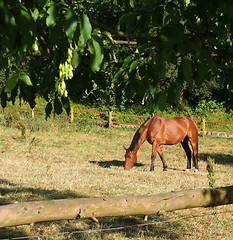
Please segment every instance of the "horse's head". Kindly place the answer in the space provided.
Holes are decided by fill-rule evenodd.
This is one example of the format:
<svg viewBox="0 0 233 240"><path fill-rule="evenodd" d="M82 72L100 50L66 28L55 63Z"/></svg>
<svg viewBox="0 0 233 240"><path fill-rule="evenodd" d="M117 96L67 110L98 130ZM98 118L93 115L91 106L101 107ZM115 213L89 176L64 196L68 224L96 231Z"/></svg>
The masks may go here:
<svg viewBox="0 0 233 240"><path fill-rule="evenodd" d="M135 153L134 153L128 149L124 147L125 151L126 149L125 160L125 164L124 169L126 170L130 170L137 161L137 157Z"/></svg>

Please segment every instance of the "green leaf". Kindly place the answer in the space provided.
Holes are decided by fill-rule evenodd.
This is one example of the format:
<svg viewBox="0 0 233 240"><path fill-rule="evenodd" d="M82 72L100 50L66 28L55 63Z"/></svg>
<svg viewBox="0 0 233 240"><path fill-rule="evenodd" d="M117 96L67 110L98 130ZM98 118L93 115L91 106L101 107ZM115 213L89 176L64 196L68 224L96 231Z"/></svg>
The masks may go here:
<svg viewBox="0 0 233 240"><path fill-rule="evenodd" d="M78 20L77 16L76 16L72 10L68 10L66 13L65 20L66 36L71 40L72 39L77 28Z"/></svg>
<svg viewBox="0 0 233 240"><path fill-rule="evenodd" d="M206 61L200 61L202 62L198 63L198 71L197 69L198 73L196 83L198 88L200 88L201 87L203 82L206 78L208 74L208 69L209 69L206 63Z"/></svg>
<svg viewBox="0 0 233 240"><path fill-rule="evenodd" d="M7 101L7 93L3 90L2 89L1 98L1 105L4 109L6 107Z"/></svg>
<svg viewBox="0 0 233 240"><path fill-rule="evenodd" d="M81 56L76 52L78 51L73 51L72 60L71 58L71 63L74 69L77 68L81 61Z"/></svg>
<svg viewBox="0 0 233 240"><path fill-rule="evenodd" d="M48 17L47 15L46 21L46 25L49 27L54 26L56 25L57 11L57 7L54 5L52 5L47 11Z"/></svg>
<svg viewBox="0 0 233 240"><path fill-rule="evenodd" d="M50 115L52 111L52 103L50 102L49 101L45 108L46 116L46 121L47 119Z"/></svg>
<svg viewBox="0 0 233 240"><path fill-rule="evenodd" d="M13 105L15 104L15 99L18 93L18 86L16 86L16 87L12 89L10 99L8 100L11 100Z"/></svg>
<svg viewBox="0 0 233 240"><path fill-rule="evenodd" d="M167 99L168 103L173 104L178 102L179 101L180 93L180 88L178 84L173 83L169 88L167 92Z"/></svg>
<svg viewBox="0 0 233 240"><path fill-rule="evenodd" d="M36 26L35 22L32 17L30 12L29 12L27 8L21 5L20 9L20 13L16 15L16 23L21 32L23 40L22 44L31 44L34 40L32 36L36 33Z"/></svg>
<svg viewBox="0 0 233 240"><path fill-rule="evenodd" d="M114 43L114 40L111 33L106 31L104 31L103 34L105 36L113 43Z"/></svg>
<svg viewBox="0 0 233 240"><path fill-rule="evenodd" d="M93 38L92 37L92 41L94 49L94 53L91 58L91 68L93 72L99 71L104 55L103 54L101 46L98 41L97 41Z"/></svg>
<svg viewBox="0 0 233 240"><path fill-rule="evenodd" d="M88 41L87 45L88 43L88 50L93 56L95 51L93 44L93 42L92 41Z"/></svg>
<svg viewBox="0 0 233 240"><path fill-rule="evenodd" d="M139 59L138 59L134 61L133 61L130 66L129 69L130 74L133 70L135 70L139 63Z"/></svg>
<svg viewBox="0 0 233 240"><path fill-rule="evenodd" d="M120 68L119 71L116 72L113 79L114 81L118 79L120 76L123 71L124 73L124 69L122 68Z"/></svg>
<svg viewBox="0 0 233 240"><path fill-rule="evenodd" d="M130 0L130 5L133 9L134 7L134 0Z"/></svg>
<svg viewBox="0 0 233 240"><path fill-rule="evenodd" d="M93 78L96 84L103 89L105 89L107 86L106 77L105 79L105 74L101 72L97 72L97 73L93 75Z"/></svg>
<svg viewBox="0 0 233 240"><path fill-rule="evenodd" d="M59 115L63 112L62 105L61 101L57 98L54 100L54 107L55 113Z"/></svg>
<svg viewBox="0 0 233 240"><path fill-rule="evenodd" d="M17 85L18 81L19 77L18 79L18 74L14 73L15 74L10 75L6 82L5 87L5 92L11 92L12 89Z"/></svg>
<svg viewBox="0 0 233 240"><path fill-rule="evenodd" d="M132 99L135 93L135 92L132 87L132 85L127 82L125 86L125 90L124 90L126 95L127 95L129 99Z"/></svg>
<svg viewBox="0 0 233 240"><path fill-rule="evenodd" d="M138 20L139 30L142 32L148 32L149 27L151 19L150 14L148 14L148 10L147 12L145 9L141 11L141 16L140 14L137 18Z"/></svg>
<svg viewBox="0 0 233 240"><path fill-rule="evenodd" d="M122 68L124 68L125 69L129 64L133 57L134 56L130 55L129 56L125 58L123 63Z"/></svg>
<svg viewBox="0 0 233 240"><path fill-rule="evenodd" d="M163 18L164 10L162 6L161 7L155 8L152 13L152 22L155 27L161 25L162 25L163 21Z"/></svg>
<svg viewBox="0 0 233 240"><path fill-rule="evenodd" d="M220 73L219 72L217 64L213 58L209 56L208 55L207 62L209 66L213 71L216 75Z"/></svg>
<svg viewBox="0 0 233 240"><path fill-rule="evenodd" d="M29 102L30 107L33 109L36 105L35 99L33 98L31 98Z"/></svg>
<svg viewBox="0 0 233 240"><path fill-rule="evenodd" d="M154 84L149 84L148 88L148 92L149 92L151 96L154 96L156 92L156 88Z"/></svg>
<svg viewBox="0 0 233 240"><path fill-rule="evenodd" d="M158 109L163 110L164 110L166 106L167 95L166 91L163 91L161 92L155 96L155 97L152 103L152 110L155 111L160 110Z"/></svg>
<svg viewBox="0 0 233 240"><path fill-rule="evenodd" d="M126 22L125 20L126 29L127 33L133 33L134 29L135 30L134 26L135 27L137 19L137 14L134 12L130 12L130 13L126 15Z"/></svg>
<svg viewBox="0 0 233 240"><path fill-rule="evenodd" d="M26 84L30 86L32 86L33 85L31 81L29 76L27 74L23 73L22 72L19 76L19 79Z"/></svg>
<svg viewBox="0 0 233 240"><path fill-rule="evenodd" d="M150 16L147 11L143 10L142 15L138 17L139 21L138 22L139 27L139 31L137 40L139 45L143 45L148 43L149 31L149 27L151 19ZM142 49L141 51L143 51Z"/></svg>
<svg viewBox="0 0 233 240"><path fill-rule="evenodd" d="M175 22L163 28L161 32L160 38L165 46L167 51L171 51L174 47L183 47L184 33L184 26L178 22Z"/></svg>
<svg viewBox="0 0 233 240"><path fill-rule="evenodd" d="M49 31L49 33L48 44L54 45L58 44L56 43L59 42L62 37L64 33L63 32L63 26L58 25L54 25L56 26L50 28Z"/></svg>
<svg viewBox="0 0 233 240"><path fill-rule="evenodd" d="M87 15L83 14L81 18L80 28L79 45L82 48L84 48L86 44L86 43L91 37L92 30L92 26L89 19Z"/></svg>
<svg viewBox="0 0 233 240"><path fill-rule="evenodd" d="M31 11L31 15L34 20L35 22L39 16L39 12L37 8L33 11Z"/></svg>
<svg viewBox="0 0 233 240"><path fill-rule="evenodd" d="M61 101L62 100L63 107L64 107L66 111L68 116L70 115L70 102L68 98L69 97L62 97Z"/></svg>

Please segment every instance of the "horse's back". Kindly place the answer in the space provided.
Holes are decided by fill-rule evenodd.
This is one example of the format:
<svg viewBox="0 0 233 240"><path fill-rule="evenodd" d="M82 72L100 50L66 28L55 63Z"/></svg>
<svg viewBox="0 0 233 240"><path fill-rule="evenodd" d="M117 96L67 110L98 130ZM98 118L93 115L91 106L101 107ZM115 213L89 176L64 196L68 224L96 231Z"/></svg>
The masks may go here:
<svg viewBox="0 0 233 240"><path fill-rule="evenodd" d="M187 129L192 128L197 129L197 125L196 125L195 121L190 118L186 116L182 116L172 117L168 118L159 116L160 115L156 115L152 117L154 118L156 122L159 122L164 124L169 127L173 127L180 126L178 127L182 126L182 127Z"/></svg>
<svg viewBox="0 0 233 240"><path fill-rule="evenodd" d="M150 124L148 127L148 141L152 143L153 141L157 141L160 145L167 144L175 144L181 141L187 136L192 137L196 134L197 134L197 129L196 124L191 118L184 116L180 116L176 117L166 118L156 115L151 118Z"/></svg>

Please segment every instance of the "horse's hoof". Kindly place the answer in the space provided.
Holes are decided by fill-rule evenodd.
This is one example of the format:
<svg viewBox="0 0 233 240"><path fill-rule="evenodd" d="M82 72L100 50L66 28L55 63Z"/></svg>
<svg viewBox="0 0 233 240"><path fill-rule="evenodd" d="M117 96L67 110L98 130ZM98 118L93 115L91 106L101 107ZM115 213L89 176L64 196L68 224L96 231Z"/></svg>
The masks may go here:
<svg viewBox="0 0 233 240"><path fill-rule="evenodd" d="M124 168L124 170L128 171L132 168L130 167L126 167L128 168Z"/></svg>
<svg viewBox="0 0 233 240"><path fill-rule="evenodd" d="M167 168L163 168L163 171L167 171Z"/></svg>
<svg viewBox="0 0 233 240"><path fill-rule="evenodd" d="M188 172L191 170L189 169L184 170L187 172Z"/></svg>
<svg viewBox="0 0 233 240"><path fill-rule="evenodd" d="M196 172L199 172L199 170L197 169L193 170Z"/></svg>

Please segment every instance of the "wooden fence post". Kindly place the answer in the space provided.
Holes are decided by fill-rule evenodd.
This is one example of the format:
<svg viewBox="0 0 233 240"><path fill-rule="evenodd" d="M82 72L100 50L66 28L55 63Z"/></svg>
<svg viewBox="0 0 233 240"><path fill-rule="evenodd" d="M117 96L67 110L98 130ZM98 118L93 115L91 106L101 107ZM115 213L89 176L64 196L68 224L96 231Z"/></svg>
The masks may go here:
<svg viewBox="0 0 233 240"><path fill-rule="evenodd" d="M34 119L34 107L31 111L32 119Z"/></svg>
<svg viewBox="0 0 233 240"><path fill-rule="evenodd" d="M74 118L73 113L73 107L71 107L70 118L70 123L72 123Z"/></svg>
<svg viewBox="0 0 233 240"><path fill-rule="evenodd" d="M112 123L112 111L110 111L109 114L109 127L111 127Z"/></svg>
<svg viewBox="0 0 233 240"><path fill-rule="evenodd" d="M203 129L202 127L203 133L203 139L206 133L205 128L205 119L203 119L202 123L203 121Z"/></svg>

